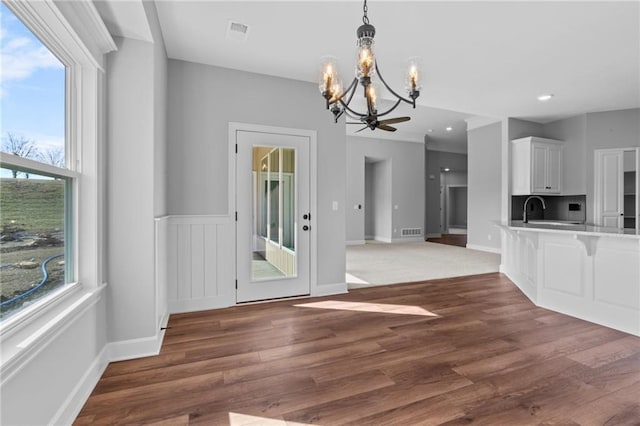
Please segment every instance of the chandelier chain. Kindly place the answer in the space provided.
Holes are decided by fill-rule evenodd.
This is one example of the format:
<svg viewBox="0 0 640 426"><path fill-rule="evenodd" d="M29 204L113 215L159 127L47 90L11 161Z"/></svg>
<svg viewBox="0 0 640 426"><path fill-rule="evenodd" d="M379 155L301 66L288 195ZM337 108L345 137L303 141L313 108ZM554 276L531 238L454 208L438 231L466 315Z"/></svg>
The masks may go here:
<svg viewBox="0 0 640 426"><path fill-rule="evenodd" d="M362 19L364 24L369 24L369 20L367 16L368 7L367 6L367 2L368 1L364 0L363 8L363 12L364 14Z"/></svg>

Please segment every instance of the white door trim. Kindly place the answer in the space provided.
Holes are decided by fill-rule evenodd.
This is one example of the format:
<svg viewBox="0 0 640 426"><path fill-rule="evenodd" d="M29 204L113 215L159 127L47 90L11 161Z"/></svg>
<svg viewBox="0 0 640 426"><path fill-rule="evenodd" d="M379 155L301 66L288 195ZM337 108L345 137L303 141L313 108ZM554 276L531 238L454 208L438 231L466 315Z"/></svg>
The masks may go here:
<svg viewBox="0 0 640 426"><path fill-rule="evenodd" d="M235 217L236 195L236 132L241 131L282 134L297 136L309 137L309 181L310 185L309 202L311 217L310 242L310 293L312 296L318 294L317 275L317 162L317 132L313 130L300 129L279 127L237 122L229 122L228 147L228 161L229 169L228 180L229 184L228 189L228 213L230 217ZM237 264L235 269L237 272Z"/></svg>

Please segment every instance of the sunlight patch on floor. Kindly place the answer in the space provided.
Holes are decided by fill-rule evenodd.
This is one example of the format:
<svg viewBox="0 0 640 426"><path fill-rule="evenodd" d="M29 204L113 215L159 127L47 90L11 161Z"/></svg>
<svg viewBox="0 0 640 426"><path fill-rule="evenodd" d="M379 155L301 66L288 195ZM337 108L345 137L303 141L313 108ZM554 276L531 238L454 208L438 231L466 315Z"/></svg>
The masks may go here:
<svg viewBox="0 0 640 426"><path fill-rule="evenodd" d="M239 413L229 412L229 422L230 426L312 426L307 424L287 421L280 419L272 419L263 417L241 414Z"/></svg>
<svg viewBox="0 0 640 426"><path fill-rule="evenodd" d="M297 307L304 307L324 309L344 310L366 312L382 313L395 314L414 315L436 317L440 316L418 306L406 305L400 305L373 303L336 301L323 301L319 302L315 302L293 305Z"/></svg>

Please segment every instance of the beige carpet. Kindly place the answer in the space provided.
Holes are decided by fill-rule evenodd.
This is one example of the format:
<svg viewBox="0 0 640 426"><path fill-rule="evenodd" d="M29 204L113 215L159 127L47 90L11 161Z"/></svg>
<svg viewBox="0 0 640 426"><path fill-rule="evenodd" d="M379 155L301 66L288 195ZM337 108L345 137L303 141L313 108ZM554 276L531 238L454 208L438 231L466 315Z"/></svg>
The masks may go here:
<svg viewBox="0 0 640 426"><path fill-rule="evenodd" d="M404 243L393 244L373 242L364 245L346 246L346 278L349 288L357 288L378 285L411 282L435 279L495 272L499 271L500 255L453 246L426 242Z"/></svg>

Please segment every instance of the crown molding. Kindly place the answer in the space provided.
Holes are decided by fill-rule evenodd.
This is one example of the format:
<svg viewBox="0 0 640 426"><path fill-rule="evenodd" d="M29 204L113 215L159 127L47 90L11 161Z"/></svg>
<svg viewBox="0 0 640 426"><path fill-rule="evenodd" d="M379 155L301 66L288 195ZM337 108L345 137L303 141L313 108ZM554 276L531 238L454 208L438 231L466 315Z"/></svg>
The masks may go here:
<svg viewBox="0 0 640 426"><path fill-rule="evenodd" d="M503 120L499 118L479 116L474 116L464 120L467 124L467 131L473 130L482 127L493 124L498 123Z"/></svg>

